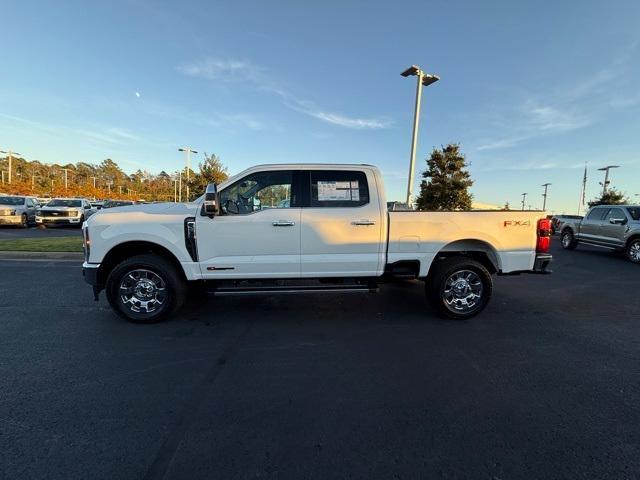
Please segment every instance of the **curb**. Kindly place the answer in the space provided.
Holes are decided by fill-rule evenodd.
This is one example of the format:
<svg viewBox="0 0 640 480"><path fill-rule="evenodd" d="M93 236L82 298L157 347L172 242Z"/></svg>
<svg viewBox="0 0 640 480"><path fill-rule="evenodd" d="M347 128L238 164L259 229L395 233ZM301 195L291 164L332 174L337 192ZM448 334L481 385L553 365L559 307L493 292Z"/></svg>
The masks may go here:
<svg viewBox="0 0 640 480"><path fill-rule="evenodd" d="M82 262L84 259L84 254L80 252L40 252L18 251L0 251L0 260L70 260Z"/></svg>

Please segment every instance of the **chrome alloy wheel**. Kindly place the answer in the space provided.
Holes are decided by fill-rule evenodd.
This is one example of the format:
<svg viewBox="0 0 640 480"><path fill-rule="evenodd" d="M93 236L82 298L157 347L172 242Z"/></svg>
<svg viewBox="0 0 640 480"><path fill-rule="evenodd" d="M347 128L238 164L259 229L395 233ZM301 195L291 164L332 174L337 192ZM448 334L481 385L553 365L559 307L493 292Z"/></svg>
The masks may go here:
<svg viewBox="0 0 640 480"><path fill-rule="evenodd" d="M628 254L630 260L635 263L640 263L640 241L636 240L634 241L633 241L629 247Z"/></svg>
<svg viewBox="0 0 640 480"><path fill-rule="evenodd" d="M572 236L569 232L565 233L562 236L561 242L563 247L566 248L570 245L572 240Z"/></svg>
<svg viewBox="0 0 640 480"><path fill-rule="evenodd" d="M157 274L151 270L143 269L135 269L125 274L121 280L119 290L120 299L123 305L134 313L153 313L163 305L167 299L167 294L165 281Z"/></svg>
<svg viewBox="0 0 640 480"><path fill-rule="evenodd" d="M454 273L447 278L442 296L443 301L447 308L453 312L465 314L471 312L480 306L483 290L483 284L478 274L470 270L461 270Z"/></svg>

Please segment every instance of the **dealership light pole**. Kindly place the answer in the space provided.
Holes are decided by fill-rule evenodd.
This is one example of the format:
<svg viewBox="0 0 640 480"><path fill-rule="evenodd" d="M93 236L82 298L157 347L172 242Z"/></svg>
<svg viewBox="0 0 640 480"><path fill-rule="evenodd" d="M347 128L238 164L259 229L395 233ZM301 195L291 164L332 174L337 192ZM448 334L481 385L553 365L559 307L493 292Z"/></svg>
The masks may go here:
<svg viewBox="0 0 640 480"><path fill-rule="evenodd" d="M417 76L417 81L415 105L412 139L410 157L409 175L408 179L407 196L406 200L408 207L411 207L413 200L413 189L416 149L417 145L417 139L419 127L421 99L422 95L422 87L431 85L440 79L439 76L423 72L418 66L413 65L401 73L402 77Z"/></svg>
<svg viewBox="0 0 640 480"><path fill-rule="evenodd" d="M600 171L605 171L605 178L603 183L601 183L603 186L603 190L602 195L604 196L606 193L608 184L610 183L609 178L609 170L615 168L619 168L619 166L617 165L610 165L605 167L597 169Z"/></svg>
<svg viewBox="0 0 640 480"><path fill-rule="evenodd" d="M12 161L13 155L17 155L21 156L21 154L17 152L11 151L13 150L9 150L7 151L0 151L0 153L7 154L8 156L8 184L12 184Z"/></svg>
<svg viewBox="0 0 640 480"><path fill-rule="evenodd" d="M546 211L546 207L548 186L553 185L550 183L546 183L542 185L544 187L543 200L543 206L542 210L545 211Z"/></svg>
<svg viewBox="0 0 640 480"><path fill-rule="evenodd" d="M525 204L527 193L522 193L522 202L521 200L522 207L523 212L525 209Z"/></svg>
<svg viewBox="0 0 640 480"><path fill-rule="evenodd" d="M191 153L195 154L199 153L189 147L182 147L177 150L185 153L185 158L187 170L186 188L186 192L187 202L189 201L190 195L189 179L190 177L190 157Z"/></svg>

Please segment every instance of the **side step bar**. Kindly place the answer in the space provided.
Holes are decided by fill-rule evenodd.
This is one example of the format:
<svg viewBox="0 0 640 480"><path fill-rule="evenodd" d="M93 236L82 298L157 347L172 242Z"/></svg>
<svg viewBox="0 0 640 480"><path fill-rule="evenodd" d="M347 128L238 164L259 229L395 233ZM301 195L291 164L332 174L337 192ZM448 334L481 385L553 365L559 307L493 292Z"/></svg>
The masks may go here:
<svg viewBox="0 0 640 480"><path fill-rule="evenodd" d="M222 286L212 289L212 293L223 295L231 295L254 294L266 293L277 294L306 293L326 293L330 292L335 293L346 292L365 292L374 293L378 291L378 284L369 284L326 285L293 285L261 286L257 285L253 286Z"/></svg>

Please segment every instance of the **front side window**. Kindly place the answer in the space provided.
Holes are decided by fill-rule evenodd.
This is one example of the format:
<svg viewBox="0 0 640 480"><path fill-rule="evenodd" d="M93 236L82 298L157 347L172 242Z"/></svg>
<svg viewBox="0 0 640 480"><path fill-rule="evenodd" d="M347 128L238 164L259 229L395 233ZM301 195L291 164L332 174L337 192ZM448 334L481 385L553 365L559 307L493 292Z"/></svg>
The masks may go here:
<svg viewBox="0 0 640 480"><path fill-rule="evenodd" d="M312 171L310 176L311 184L311 207L357 207L369 203L369 191L366 176L364 172L356 171Z"/></svg>
<svg viewBox="0 0 640 480"><path fill-rule="evenodd" d="M634 221L639 221L640 219L640 207L629 207L631 208L627 208L627 210Z"/></svg>
<svg viewBox="0 0 640 480"><path fill-rule="evenodd" d="M292 193L293 171L267 171L250 174L221 191L219 195L220 210L223 215L239 215L248 214L267 209L282 208L290 208L292 204Z"/></svg>

